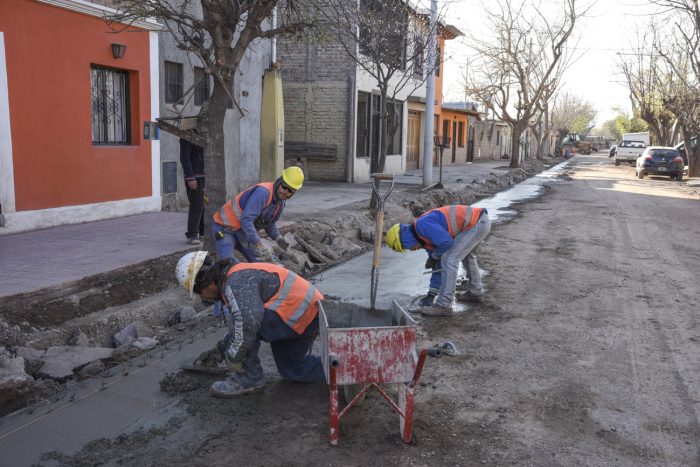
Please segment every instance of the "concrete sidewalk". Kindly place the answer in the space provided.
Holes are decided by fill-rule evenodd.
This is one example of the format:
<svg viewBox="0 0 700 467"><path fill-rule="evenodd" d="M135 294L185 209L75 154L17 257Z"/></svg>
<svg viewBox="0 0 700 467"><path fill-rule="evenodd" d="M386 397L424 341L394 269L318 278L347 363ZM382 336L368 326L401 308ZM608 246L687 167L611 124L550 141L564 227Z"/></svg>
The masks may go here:
<svg viewBox="0 0 700 467"><path fill-rule="evenodd" d="M186 213L156 212L90 223L63 226L42 230L0 236L0 264L3 272L0 284L0 298L70 282L170 254L191 249L185 242ZM282 220L288 222L299 216L304 217L364 200L369 201L371 190L371 183L356 184L309 181L288 203ZM498 172L508 170L508 161L489 161L449 166L443 168L443 184L449 189L487 178L492 171ZM413 170L396 177L396 193L422 185L422 170ZM433 180L437 182L439 169L433 167Z"/></svg>

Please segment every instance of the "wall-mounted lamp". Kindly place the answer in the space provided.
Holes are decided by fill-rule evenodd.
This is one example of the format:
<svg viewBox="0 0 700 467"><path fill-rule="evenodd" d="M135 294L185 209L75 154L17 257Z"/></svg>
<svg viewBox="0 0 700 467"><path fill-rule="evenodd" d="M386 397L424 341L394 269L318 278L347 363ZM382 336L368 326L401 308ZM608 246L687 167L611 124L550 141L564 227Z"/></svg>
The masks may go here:
<svg viewBox="0 0 700 467"><path fill-rule="evenodd" d="M113 57L116 59L119 59L124 57L125 51L127 46L123 44L116 43L112 43L111 45Z"/></svg>

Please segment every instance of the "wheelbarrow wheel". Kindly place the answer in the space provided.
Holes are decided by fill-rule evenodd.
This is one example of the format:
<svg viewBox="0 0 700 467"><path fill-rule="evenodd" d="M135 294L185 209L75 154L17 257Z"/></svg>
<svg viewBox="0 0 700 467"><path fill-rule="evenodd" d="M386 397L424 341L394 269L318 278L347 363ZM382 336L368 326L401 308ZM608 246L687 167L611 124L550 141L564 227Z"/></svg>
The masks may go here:
<svg viewBox="0 0 700 467"><path fill-rule="evenodd" d="M346 405L350 403L357 394L363 389L364 385L344 385L342 392L344 400ZM361 406L364 401L366 396L366 392L356 401L355 406Z"/></svg>

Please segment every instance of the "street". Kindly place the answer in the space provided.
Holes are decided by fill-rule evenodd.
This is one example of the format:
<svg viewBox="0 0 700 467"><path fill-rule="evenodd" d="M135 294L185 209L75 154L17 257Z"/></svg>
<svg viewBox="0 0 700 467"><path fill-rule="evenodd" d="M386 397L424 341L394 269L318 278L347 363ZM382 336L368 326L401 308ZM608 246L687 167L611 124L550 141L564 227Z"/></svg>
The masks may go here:
<svg viewBox="0 0 700 467"><path fill-rule="evenodd" d="M574 157L568 176L551 184L543 196L518 206L520 214L509 222L496 225L480 252L481 267L489 272L486 282L489 292L485 301L452 318L422 318L422 345L452 340L461 354L428 361L416 392L415 439L411 446L401 443L397 417L375 393L340 422L340 446L328 445L328 394L326 385L312 386L283 382L275 372L267 346L263 346L268 385L264 394L226 400L212 398L206 391L213 378L172 373L161 382L161 389L172 398L168 411L174 414L166 424L133 426L116 439L95 440L73 456L57 451L41 455L44 463L136 465L169 464L200 465L382 465L699 465L700 362L696 283L700 268L700 250L692 241L700 232L700 221L693 215L699 195L680 183L658 178L635 179L632 167L614 167L605 156Z"/></svg>

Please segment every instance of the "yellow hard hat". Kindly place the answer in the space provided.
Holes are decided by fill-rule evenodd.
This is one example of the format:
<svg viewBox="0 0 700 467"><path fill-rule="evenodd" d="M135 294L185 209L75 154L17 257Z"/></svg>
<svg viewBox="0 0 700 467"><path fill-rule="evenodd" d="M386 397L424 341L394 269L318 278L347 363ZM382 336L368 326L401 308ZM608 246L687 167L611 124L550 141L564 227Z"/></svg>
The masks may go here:
<svg viewBox="0 0 700 467"><path fill-rule="evenodd" d="M282 174L282 178L285 184L295 190L301 189L304 181L304 174L301 168L297 166L293 166L287 168L283 170Z"/></svg>
<svg viewBox="0 0 700 467"><path fill-rule="evenodd" d="M405 254L406 253L401 243L400 236L400 224L396 224L387 230L386 237L386 244L395 251Z"/></svg>

